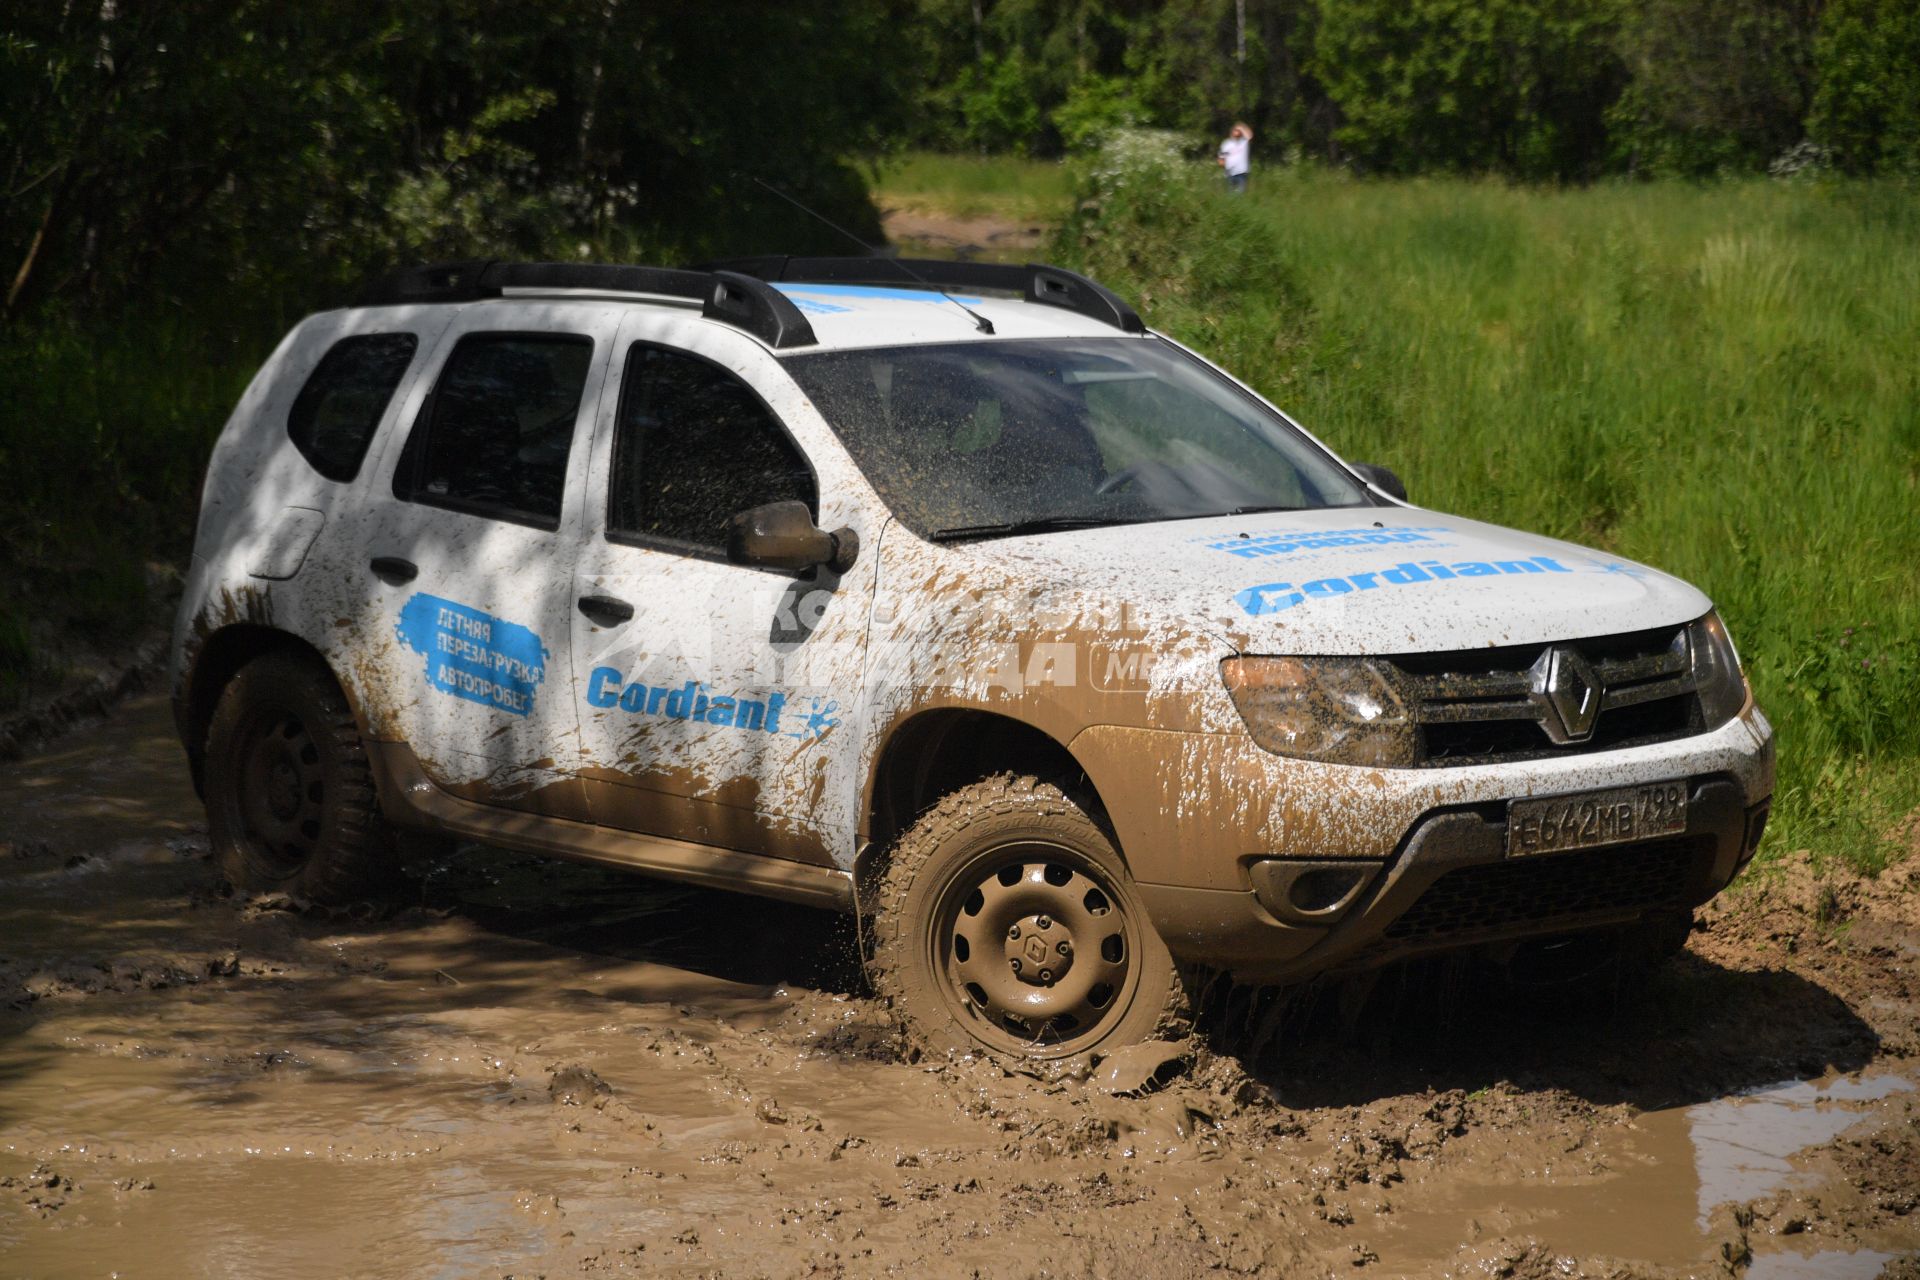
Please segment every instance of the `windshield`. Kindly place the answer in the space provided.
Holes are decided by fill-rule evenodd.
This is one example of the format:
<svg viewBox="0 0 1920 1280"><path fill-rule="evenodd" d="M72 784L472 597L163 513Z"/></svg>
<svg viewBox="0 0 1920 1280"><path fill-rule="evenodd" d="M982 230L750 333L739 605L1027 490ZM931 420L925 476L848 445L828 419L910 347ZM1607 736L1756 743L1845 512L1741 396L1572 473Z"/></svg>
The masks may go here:
<svg viewBox="0 0 1920 1280"><path fill-rule="evenodd" d="M980 342L815 353L787 358L785 366L831 424L869 480L899 518L922 537L946 539L1245 512L1364 505L1368 500L1360 484L1280 416L1174 345L1157 339L1103 338Z"/></svg>

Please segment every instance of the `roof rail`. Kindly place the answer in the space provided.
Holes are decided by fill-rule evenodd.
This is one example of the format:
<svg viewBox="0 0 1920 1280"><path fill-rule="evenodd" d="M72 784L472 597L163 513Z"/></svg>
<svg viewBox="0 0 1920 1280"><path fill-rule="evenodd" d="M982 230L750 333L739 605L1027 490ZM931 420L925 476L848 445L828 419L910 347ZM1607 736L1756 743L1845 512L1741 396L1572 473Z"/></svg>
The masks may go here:
<svg viewBox="0 0 1920 1280"><path fill-rule="evenodd" d="M769 281L882 285L896 288L973 289L1013 293L1027 301L1066 309L1129 333L1144 333L1147 327L1132 306L1099 283L1063 268L1042 264L1026 265L876 257L799 257L769 256L715 262L704 268L731 271Z"/></svg>
<svg viewBox="0 0 1920 1280"><path fill-rule="evenodd" d="M700 301L703 315L747 331L776 349L812 345L818 341L807 319L787 297L761 279L724 270L685 270L643 266L582 263L519 263L476 259L403 269L365 285L354 304L360 306L463 302L499 297L508 289L564 289L657 295Z"/></svg>

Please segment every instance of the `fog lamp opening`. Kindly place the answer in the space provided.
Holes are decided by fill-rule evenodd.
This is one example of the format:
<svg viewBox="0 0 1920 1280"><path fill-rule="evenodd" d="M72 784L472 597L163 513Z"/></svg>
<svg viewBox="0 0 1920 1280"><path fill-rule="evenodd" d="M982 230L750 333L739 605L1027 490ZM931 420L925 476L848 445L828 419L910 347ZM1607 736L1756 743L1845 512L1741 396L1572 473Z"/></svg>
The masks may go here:
<svg viewBox="0 0 1920 1280"><path fill-rule="evenodd" d="M1250 877L1261 905L1282 922L1323 925L1331 924L1345 914L1376 876L1378 867L1368 863L1272 859L1259 860L1250 867Z"/></svg>

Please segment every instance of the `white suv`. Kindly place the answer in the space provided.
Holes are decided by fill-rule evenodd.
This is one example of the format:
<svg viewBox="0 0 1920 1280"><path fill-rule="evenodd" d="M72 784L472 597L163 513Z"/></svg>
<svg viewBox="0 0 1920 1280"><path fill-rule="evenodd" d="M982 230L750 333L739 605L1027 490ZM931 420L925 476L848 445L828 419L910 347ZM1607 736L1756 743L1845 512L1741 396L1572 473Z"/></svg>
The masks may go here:
<svg viewBox="0 0 1920 1280"><path fill-rule="evenodd" d="M1162 334L1095 282L1052 267L776 257L696 271L569 264L462 263L403 273L291 332L246 391L213 452L173 654L176 713L224 872L238 885L337 900L376 891L416 836L437 833L856 912L873 982L926 1045L1058 1058L1169 1032L1184 1015L1183 977L1200 966L1264 984L1360 970L1424 952L1473 950L1542 980L1657 958L1757 848L1773 783L1772 737L1709 601L1685 582L1599 552L1410 506L1389 471L1344 463L1250 389Z"/></svg>

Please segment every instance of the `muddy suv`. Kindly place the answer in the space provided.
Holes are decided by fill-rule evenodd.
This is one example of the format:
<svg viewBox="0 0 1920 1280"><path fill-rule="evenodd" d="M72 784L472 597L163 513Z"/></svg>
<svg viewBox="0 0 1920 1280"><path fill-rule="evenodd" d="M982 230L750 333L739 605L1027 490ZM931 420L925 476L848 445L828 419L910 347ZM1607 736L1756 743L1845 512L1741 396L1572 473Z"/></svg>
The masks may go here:
<svg viewBox="0 0 1920 1280"><path fill-rule="evenodd" d="M1472 951L1540 981L1660 955L1756 849L1773 785L1772 735L1709 601L1686 583L1607 554L1414 507L1386 469L1344 463L1279 411L1088 279L1052 267L769 258L705 270L468 262L405 273L295 327L246 391L214 450L173 653L176 714L223 870L239 886L341 901L378 892L423 839L482 842L854 912L874 984L927 1046L1058 1058L1164 1034L1184 1017L1183 980L1202 969L1267 984L1359 971L1423 953Z"/></svg>

